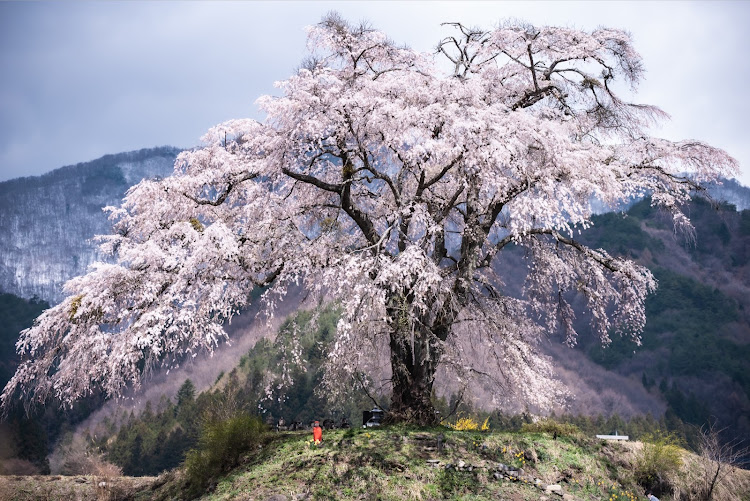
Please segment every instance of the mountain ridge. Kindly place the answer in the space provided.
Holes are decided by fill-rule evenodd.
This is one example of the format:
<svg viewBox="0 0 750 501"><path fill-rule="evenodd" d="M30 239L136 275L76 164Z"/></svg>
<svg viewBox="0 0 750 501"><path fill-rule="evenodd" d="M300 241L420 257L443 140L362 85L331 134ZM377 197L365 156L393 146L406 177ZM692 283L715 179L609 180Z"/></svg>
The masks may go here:
<svg viewBox="0 0 750 501"><path fill-rule="evenodd" d="M109 205L118 205L128 189L142 179L169 175L172 171L175 158L181 149L165 146L103 156L95 160L59 168L40 176L18 178L0 183L0 291L26 298L38 297L53 304L63 299L62 285L69 279L86 272L89 265L102 258L91 239L96 235L110 233L111 225L102 209Z"/></svg>

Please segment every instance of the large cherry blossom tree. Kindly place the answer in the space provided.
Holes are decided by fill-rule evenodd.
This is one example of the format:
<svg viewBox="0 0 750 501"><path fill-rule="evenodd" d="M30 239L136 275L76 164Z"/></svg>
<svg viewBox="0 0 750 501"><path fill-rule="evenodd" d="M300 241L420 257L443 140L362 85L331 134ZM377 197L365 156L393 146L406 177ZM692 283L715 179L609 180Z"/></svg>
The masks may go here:
<svg viewBox="0 0 750 501"><path fill-rule="evenodd" d="M657 285L648 269L580 243L574 237L590 225L592 200L610 205L649 194L654 204L672 213L676 226L691 228L680 207L702 183L737 173L736 162L724 152L698 141L670 141L649 136L648 128L666 115L654 106L628 103L621 94L633 90L643 75L642 62L626 32L603 28L592 31L509 23L487 31L450 23L453 35L440 41L433 55L398 46L381 33L365 25L353 26L332 13L309 29L310 56L288 80L279 83L280 96L259 99L266 121L234 120L215 127L203 138L205 147L180 154L171 178L145 181L130 190L120 208L112 209L115 234L102 238L102 247L114 258L66 284L67 300L45 312L21 337L17 347L24 360L1 396L5 407L15 398L41 402L54 398L70 403L99 387L112 396L139 382L146 370L216 346L226 335L221 325L247 304L252 291L262 286L267 313L295 285L340 303L343 312L329 356L329 384L360 374L373 352L389 353L390 418L425 423L434 422L433 385L439 365L458 378L484 377L499 396L514 389L533 402L555 401L561 389L550 383L551 365L535 348L541 335L561 328L570 344L577 342L571 297L583 298L592 331L606 344L611 334L629 336L637 343L645 322L644 299ZM523 295L505 293L500 256L510 248L522 248L528 267ZM482 353L492 366L466 363L467 346Z"/></svg>

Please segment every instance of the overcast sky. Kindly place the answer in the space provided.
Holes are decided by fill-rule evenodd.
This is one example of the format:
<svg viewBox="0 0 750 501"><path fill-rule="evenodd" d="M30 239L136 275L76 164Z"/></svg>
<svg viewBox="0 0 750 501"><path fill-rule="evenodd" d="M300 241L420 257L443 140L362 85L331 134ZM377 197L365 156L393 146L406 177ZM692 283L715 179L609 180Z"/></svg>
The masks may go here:
<svg viewBox="0 0 750 501"><path fill-rule="evenodd" d="M750 142L746 140L750 110L748 94L750 33L750 1L718 2L382 2L0 2L0 180L40 174L65 165L91 160L106 154L162 145L192 147L210 126L231 118L248 117L261 118L254 103L260 95L274 93L273 82L287 78L305 55L305 26L316 23L328 10L337 10L350 21L368 20L396 41L429 52L447 31L439 23L452 20L488 28L504 18L519 18L538 25L550 24L592 29L600 25L630 30L647 68L646 78L636 96L636 101L658 105L672 116L672 120L653 134L672 139L700 139L726 150L741 162L740 182L750 187Z"/></svg>

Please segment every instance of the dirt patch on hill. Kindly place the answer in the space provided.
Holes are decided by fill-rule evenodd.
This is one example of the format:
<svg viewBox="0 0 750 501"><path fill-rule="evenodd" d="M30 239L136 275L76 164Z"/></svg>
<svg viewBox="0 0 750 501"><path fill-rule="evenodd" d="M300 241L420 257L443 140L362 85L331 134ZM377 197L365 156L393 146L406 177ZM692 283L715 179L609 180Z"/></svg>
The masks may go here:
<svg viewBox="0 0 750 501"><path fill-rule="evenodd" d="M133 499L136 493L149 488L157 478L153 477L117 477L109 478L89 476L60 476L56 475L48 476L34 475L36 476L0 476L0 499L5 499L17 501L55 500L96 501L121 501Z"/></svg>

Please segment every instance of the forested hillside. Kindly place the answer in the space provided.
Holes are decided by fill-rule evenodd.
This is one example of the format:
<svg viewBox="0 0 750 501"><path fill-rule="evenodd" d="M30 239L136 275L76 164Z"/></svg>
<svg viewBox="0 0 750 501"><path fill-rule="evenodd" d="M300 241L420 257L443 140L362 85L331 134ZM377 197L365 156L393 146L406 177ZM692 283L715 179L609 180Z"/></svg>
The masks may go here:
<svg viewBox="0 0 750 501"><path fill-rule="evenodd" d="M63 410L53 403L45 407L32 407L27 410L21 405L9 410L0 422L0 474L25 474L50 473L50 463L48 457L58 439L72 430L94 410L102 405L104 400L100 395L96 394L81 401L69 409ZM4 386L15 371L19 361L15 351L15 344L20 331L32 325L34 318L50 305L36 299L27 300L10 294L0 294L0 386Z"/></svg>
<svg viewBox="0 0 750 501"><path fill-rule="evenodd" d="M38 420L24 418L22 411L17 411L0 423L0 470L0 474L10 471L50 471L46 460L48 443L46 434ZM36 300L25 300L10 294L0 294L0 385L4 386L16 370L18 360L15 350L15 345L19 332L31 325L33 319L50 305Z"/></svg>
<svg viewBox="0 0 750 501"><path fill-rule="evenodd" d="M104 399L98 392L91 396L82 400L69 409L62 409L54 401L43 407L31 407L27 409L20 405L13 408L0 420L0 475L50 473L50 454L60 438L70 434L81 422L104 403ZM0 294L0 386L4 386L16 370L19 361L15 351L15 345L20 331L31 326L34 320L50 304L36 299L27 300L10 294Z"/></svg>
<svg viewBox="0 0 750 501"><path fill-rule="evenodd" d="M64 297L61 287L68 279L86 272L88 265L102 258L97 251L97 243L90 241L95 235L111 233L111 224L102 209L106 206L117 206L128 189L142 179L165 176L172 172L174 160L180 150L170 147L161 147L105 156L93 161L60 168L41 176L20 178L0 183L0 283L0 291L27 298L36 296L54 304Z"/></svg>
<svg viewBox="0 0 750 501"><path fill-rule="evenodd" d="M714 206L701 199L695 199L689 207L689 213L696 230L695 239L691 235L675 234L670 218L652 208L646 200L634 205L624 217L611 213L594 218L594 228L583 236L592 245L600 246L620 255L627 255L650 268L659 282L659 288L647 301L647 323L643 336L643 345L638 347L620 338L613 339L612 345L605 349L592 342L581 344L591 358L609 370L641 380L648 391L661 395L668 404L667 417L675 416L698 427L713 415L736 436L750 437L750 333L750 210L737 211L730 205Z"/></svg>

